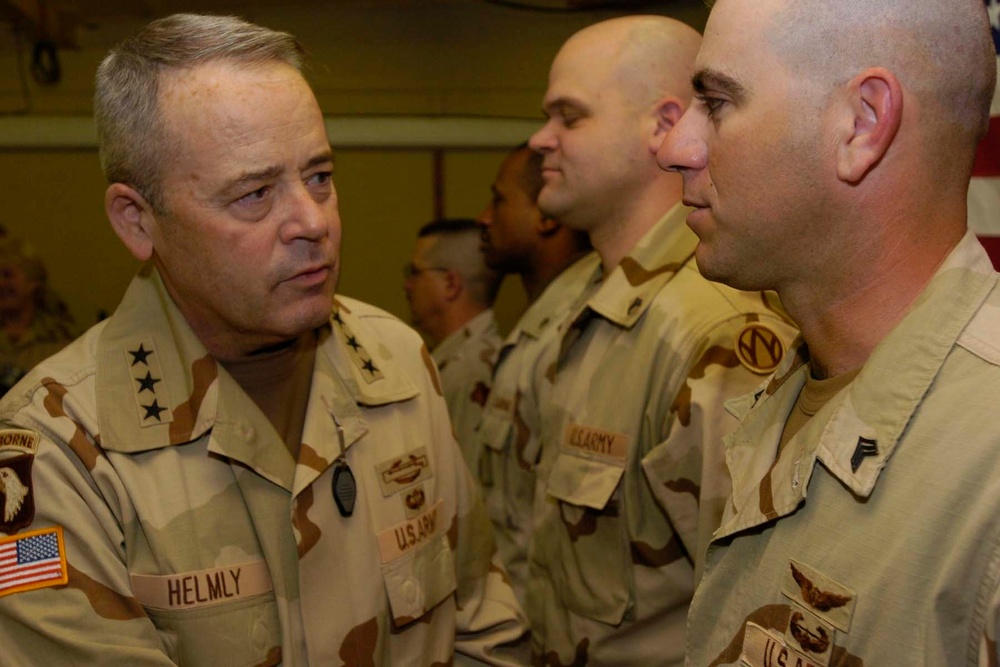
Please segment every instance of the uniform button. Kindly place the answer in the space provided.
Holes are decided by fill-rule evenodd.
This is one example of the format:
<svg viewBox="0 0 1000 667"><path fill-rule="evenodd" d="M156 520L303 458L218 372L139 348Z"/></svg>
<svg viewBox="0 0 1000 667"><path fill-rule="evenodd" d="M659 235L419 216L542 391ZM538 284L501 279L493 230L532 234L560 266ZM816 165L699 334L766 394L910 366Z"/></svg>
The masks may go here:
<svg viewBox="0 0 1000 667"><path fill-rule="evenodd" d="M419 594L419 585L412 579L407 579L402 586L402 590L404 599L409 605L414 606L417 602Z"/></svg>

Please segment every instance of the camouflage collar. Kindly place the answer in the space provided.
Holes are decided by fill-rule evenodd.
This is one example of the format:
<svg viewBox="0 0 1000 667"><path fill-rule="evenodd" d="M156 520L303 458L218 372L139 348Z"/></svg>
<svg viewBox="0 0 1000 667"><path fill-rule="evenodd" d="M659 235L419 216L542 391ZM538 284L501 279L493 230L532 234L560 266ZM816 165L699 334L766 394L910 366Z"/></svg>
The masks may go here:
<svg viewBox="0 0 1000 667"><path fill-rule="evenodd" d="M208 353L169 296L156 269L147 262L130 285L120 305L103 330L98 343L97 387L99 432L103 449L134 453L193 441L224 422L246 426L259 411L250 399ZM321 335L313 381L313 392L318 388L316 374L326 371L335 377L328 388L327 409L361 419L356 405L379 405L413 398L419 391L382 352L373 334L339 302L328 329ZM362 435L365 427L362 421L345 427L348 444Z"/></svg>
<svg viewBox="0 0 1000 667"><path fill-rule="evenodd" d="M515 342L522 333L534 339L540 338L545 329L552 324L558 325L576 299L584 290L588 282L594 280L600 268L600 256L595 252L590 252L562 271L545 289L535 302L530 305L520 318L507 340Z"/></svg>
<svg viewBox="0 0 1000 667"><path fill-rule="evenodd" d="M805 498L817 459L858 497L868 497L948 356L998 284L998 277L975 237L970 233L959 243L902 320L876 348L853 383L824 406L788 444L779 460L774 460L785 419L794 404L808 372L808 351L803 344L789 355L763 393L758 391L748 400L753 404L741 425L727 439L727 463L733 476L732 504L716 537L727 535L793 512Z"/></svg>
<svg viewBox="0 0 1000 667"><path fill-rule="evenodd" d="M624 328L631 328L644 314L657 294L685 264L692 260L697 243L697 238L686 225L686 218L691 209L678 203L658 221L591 295L584 308L592 311Z"/></svg>

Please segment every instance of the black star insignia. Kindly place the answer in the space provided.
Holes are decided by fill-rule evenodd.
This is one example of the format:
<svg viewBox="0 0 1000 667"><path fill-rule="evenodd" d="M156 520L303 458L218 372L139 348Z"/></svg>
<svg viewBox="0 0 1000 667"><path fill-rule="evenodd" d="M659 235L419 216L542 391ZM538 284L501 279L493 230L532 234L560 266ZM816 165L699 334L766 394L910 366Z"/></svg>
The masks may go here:
<svg viewBox="0 0 1000 667"><path fill-rule="evenodd" d="M155 399L151 405L145 405L141 406L147 411L144 417L144 420L152 417L161 422L160 413L166 410L166 408L160 407Z"/></svg>
<svg viewBox="0 0 1000 667"><path fill-rule="evenodd" d="M371 359L367 359L363 365L363 369L374 375L378 369L374 365Z"/></svg>
<svg viewBox="0 0 1000 667"><path fill-rule="evenodd" d="M339 311L337 311L332 317L333 320L338 323L338 324L343 325L343 321L339 313Z"/></svg>
<svg viewBox="0 0 1000 667"><path fill-rule="evenodd" d="M356 351L361 347L354 336L349 336L346 343Z"/></svg>
<svg viewBox="0 0 1000 667"><path fill-rule="evenodd" d="M148 390L153 393L155 393L155 384L161 381L160 379L156 379L151 376L151 372L147 371L145 378L135 378L140 384L139 393Z"/></svg>
<svg viewBox="0 0 1000 667"><path fill-rule="evenodd" d="M143 344L140 344L139 348L135 351L128 350L129 354L133 355L133 361L131 365L134 366L139 363L147 364L147 357L153 353L153 350L145 351Z"/></svg>

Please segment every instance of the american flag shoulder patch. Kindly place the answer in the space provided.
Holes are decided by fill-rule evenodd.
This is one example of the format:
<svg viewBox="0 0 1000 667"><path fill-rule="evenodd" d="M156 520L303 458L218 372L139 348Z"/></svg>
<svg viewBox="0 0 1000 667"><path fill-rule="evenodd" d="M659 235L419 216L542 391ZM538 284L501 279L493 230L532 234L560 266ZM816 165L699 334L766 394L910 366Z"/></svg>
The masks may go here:
<svg viewBox="0 0 1000 667"><path fill-rule="evenodd" d="M67 584L68 576L62 526L55 527L32 531L0 539L0 597L30 590Z"/></svg>

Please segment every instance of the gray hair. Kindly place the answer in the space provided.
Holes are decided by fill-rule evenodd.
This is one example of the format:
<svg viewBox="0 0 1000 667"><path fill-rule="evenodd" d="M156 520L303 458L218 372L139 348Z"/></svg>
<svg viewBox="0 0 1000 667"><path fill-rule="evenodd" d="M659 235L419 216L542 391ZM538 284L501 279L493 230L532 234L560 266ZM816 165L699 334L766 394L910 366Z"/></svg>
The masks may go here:
<svg viewBox="0 0 1000 667"><path fill-rule="evenodd" d="M258 26L235 17L191 14L176 14L152 22L111 50L98 68L95 87L94 114L98 136L101 165L108 183L125 183L135 188L149 203L157 213L166 213L166 205L158 167L170 149L170 139L167 135L158 102L161 77L165 72L188 69L213 61L225 61L248 67L274 62L285 63L302 72L304 51L293 35Z"/></svg>
<svg viewBox="0 0 1000 667"><path fill-rule="evenodd" d="M492 307L498 292L503 275L487 266L483 255L479 248L481 235L481 230L473 219L439 219L423 225L418 232L418 238L432 237L436 241L427 251L427 259L435 265L455 271L461 275L471 299L476 303L484 307Z"/></svg>

